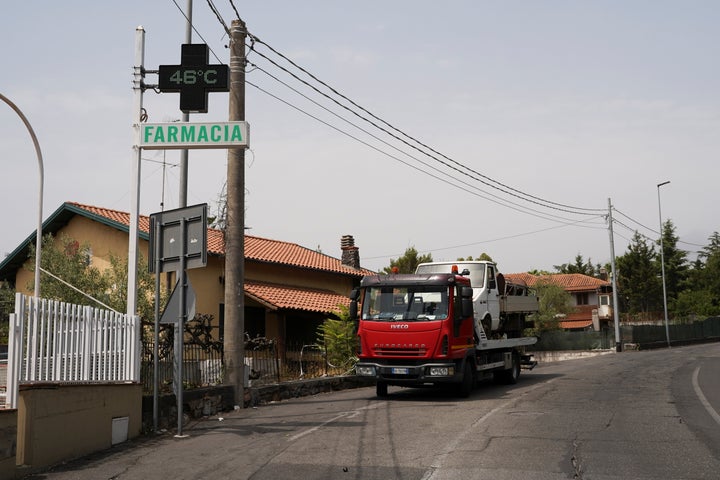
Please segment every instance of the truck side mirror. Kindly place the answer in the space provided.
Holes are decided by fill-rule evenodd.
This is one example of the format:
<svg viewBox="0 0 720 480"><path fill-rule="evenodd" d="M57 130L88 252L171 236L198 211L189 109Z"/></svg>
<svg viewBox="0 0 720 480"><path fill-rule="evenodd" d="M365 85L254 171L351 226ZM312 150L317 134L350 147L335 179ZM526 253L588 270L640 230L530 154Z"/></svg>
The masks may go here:
<svg viewBox="0 0 720 480"><path fill-rule="evenodd" d="M474 315L473 306L473 299L472 301L473 289L470 287L461 287L461 312L462 318L466 318Z"/></svg>
<svg viewBox="0 0 720 480"><path fill-rule="evenodd" d="M352 321L357 321L358 317L358 301L360 294L359 289L356 288L351 291L350 296L349 316Z"/></svg>

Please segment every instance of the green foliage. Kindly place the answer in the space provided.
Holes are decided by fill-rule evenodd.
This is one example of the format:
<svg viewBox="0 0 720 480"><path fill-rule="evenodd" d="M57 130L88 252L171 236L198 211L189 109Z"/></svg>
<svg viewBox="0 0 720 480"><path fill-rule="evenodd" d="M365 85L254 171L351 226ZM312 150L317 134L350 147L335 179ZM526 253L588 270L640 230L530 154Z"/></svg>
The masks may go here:
<svg viewBox="0 0 720 480"><path fill-rule="evenodd" d="M14 310L15 292L6 280L5 281L0 282L0 344L4 345L8 343L9 329L9 316Z"/></svg>
<svg viewBox="0 0 720 480"><path fill-rule="evenodd" d="M665 274L665 279L668 302L671 303L677 298L679 293L686 287L689 273L689 269L686 252L678 248L677 245L679 239L675 233L675 226L671 220L667 220L663 226L663 250ZM662 272L662 268L660 265L661 258L659 254L660 243L658 240L658 271Z"/></svg>
<svg viewBox="0 0 720 480"><path fill-rule="evenodd" d="M648 243L645 237L636 232L633 237L626 253L616 259L618 273L617 278L618 292L621 305L621 311L632 313L658 311L662 309L662 287L658 262L656 262L656 253L653 245Z"/></svg>
<svg viewBox="0 0 720 480"><path fill-rule="evenodd" d="M532 269L527 272L532 275L539 276L551 275L553 273L552 272L545 270Z"/></svg>
<svg viewBox="0 0 720 480"><path fill-rule="evenodd" d="M89 244L82 244L66 235L62 235L56 241L50 233L42 238L42 252L41 265L42 269L63 280L65 283L43 272L40 277L41 281L40 288L42 297L74 304L98 306L98 305L81 292L90 295L94 293L104 293L107 287L100 270L92 266L92 250ZM31 244L29 253L30 261L27 269L34 271L35 267L35 246ZM34 279L26 285L29 290L34 290ZM101 302L106 299L97 297ZM66 284L73 285L74 289Z"/></svg>
<svg viewBox="0 0 720 480"><path fill-rule="evenodd" d="M471 255L466 258L460 257L456 260L459 261L488 261L493 262L493 260L487 253L483 252L482 254L474 259Z"/></svg>
<svg viewBox="0 0 720 480"><path fill-rule="evenodd" d="M573 311L573 304L571 295L559 285L546 280L539 280L534 287L539 300L539 308L537 313L532 316L535 322L535 333L560 329L559 324L560 317Z"/></svg>
<svg viewBox="0 0 720 480"><path fill-rule="evenodd" d="M558 273L565 274L581 274L595 277L599 276L601 268L600 264L594 265L589 257L586 263L581 254L577 254L573 263L567 263L560 265L555 265L554 267Z"/></svg>
<svg viewBox="0 0 720 480"><path fill-rule="evenodd" d="M670 302L669 308L676 314L682 316L693 315L706 316L720 315L720 235L717 231L709 237L709 244L699 253L697 261L687 270L687 279L684 290L679 293L674 301Z"/></svg>
<svg viewBox="0 0 720 480"><path fill-rule="evenodd" d="M432 262L432 254L419 255L415 247L409 247L402 256L397 259L391 259L390 266L383 269L384 274L391 274L394 267L398 268L398 273L414 273L418 264L428 262Z"/></svg>
<svg viewBox="0 0 720 480"><path fill-rule="evenodd" d="M128 263L126 259L110 254L110 268L102 271L92 265L92 250L89 244L80 244L69 236L63 234L55 242L52 235L48 234L43 239L43 245L41 263L42 268L63 281L41 272L41 297L81 305L101 306L93 298L121 313L127 310L127 281ZM154 276L148 272L146 260L139 254L137 274L138 297L137 302L138 312L144 323L152 322L154 318L154 295L155 285ZM31 260L27 268L34 271L35 246L31 246L29 256ZM164 305L168 297L167 292L161 289L161 305ZM34 286L31 281L27 288L33 290Z"/></svg>
<svg viewBox="0 0 720 480"><path fill-rule="evenodd" d="M357 359L356 354L358 346L358 339L356 333L354 322L350 320L348 306L338 305L339 310L334 312L338 319L328 318L318 327L317 334L317 344L324 346L327 356L327 361L330 365L350 369L354 364Z"/></svg>
<svg viewBox="0 0 720 480"><path fill-rule="evenodd" d="M720 314L720 306L717 301L717 295L708 289L702 289L700 290L686 290L681 292L674 301L671 308L675 315L683 317L708 317Z"/></svg>

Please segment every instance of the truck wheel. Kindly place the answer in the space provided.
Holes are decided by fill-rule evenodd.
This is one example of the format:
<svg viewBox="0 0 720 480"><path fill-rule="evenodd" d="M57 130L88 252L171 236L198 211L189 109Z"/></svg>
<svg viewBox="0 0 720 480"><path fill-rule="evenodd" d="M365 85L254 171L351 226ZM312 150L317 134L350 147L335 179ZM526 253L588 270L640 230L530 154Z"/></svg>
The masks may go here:
<svg viewBox="0 0 720 480"><path fill-rule="evenodd" d="M378 382L376 385L376 395L377 397L381 397L383 398L388 396L388 386L387 384L382 382Z"/></svg>
<svg viewBox="0 0 720 480"><path fill-rule="evenodd" d="M493 377L495 383L504 384L516 384L518 380L520 373L520 363L519 356L515 353L513 353L512 358L512 363L511 368L507 370L503 370L494 372Z"/></svg>
<svg viewBox="0 0 720 480"><path fill-rule="evenodd" d="M464 398L469 397L473 390L475 386L475 373L472 364L474 359L468 358L465 363L462 382L459 386L459 395Z"/></svg>

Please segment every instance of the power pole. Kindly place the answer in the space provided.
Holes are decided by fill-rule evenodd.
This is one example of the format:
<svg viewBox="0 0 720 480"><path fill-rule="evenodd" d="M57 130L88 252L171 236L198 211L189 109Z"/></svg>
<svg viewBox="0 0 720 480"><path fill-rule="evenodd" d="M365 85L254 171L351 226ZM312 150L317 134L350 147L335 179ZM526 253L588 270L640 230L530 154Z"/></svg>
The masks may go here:
<svg viewBox="0 0 720 480"><path fill-rule="evenodd" d="M225 382L234 386L235 404L242 408L244 404L244 256L244 193L245 189L244 148L228 148L225 237L225 275L224 298L224 317L225 321L224 342ZM245 23L241 20L233 20L231 28L230 54L229 121L245 121L245 39L247 32Z"/></svg>
<svg viewBox="0 0 720 480"><path fill-rule="evenodd" d="M613 309L615 333L616 345L616 352L622 352L622 345L621 332L619 322L619 307L617 291L617 272L615 259L614 242L613 222L612 211L613 207L610 198L608 198L608 216L611 264L612 278L611 276L613 296Z"/></svg>

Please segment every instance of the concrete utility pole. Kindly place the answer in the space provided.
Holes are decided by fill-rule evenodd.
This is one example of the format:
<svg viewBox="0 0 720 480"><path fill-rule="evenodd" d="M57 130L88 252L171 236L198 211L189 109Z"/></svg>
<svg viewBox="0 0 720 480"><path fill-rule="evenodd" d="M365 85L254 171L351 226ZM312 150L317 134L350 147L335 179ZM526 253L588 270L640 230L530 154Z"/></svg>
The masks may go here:
<svg viewBox="0 0 720 480"><path fill-rule="evenodd" d="M234 386L235 404L242 408L244 404L244 237L244 193L245 189L244 148L228 148L225 237L225 267L224 314L225 324L224 341L225 383ZM247 32L245 23L241 20L234 20L231 27L230 50L230 74L229 121L245 121L245 39Z"/></svg>
<svg viewBox="0 0 720 480"><path fill-rule="evenodd" d="M619 322L619 307L617 291L617 274L615 258L613 224L611 199L608 197L608 210L609 238L610 242L611 264L612 277L611 277L613 296L613 310L615 331L616 347L616 352L622 352L622 345L621 332Z"/></svg>

